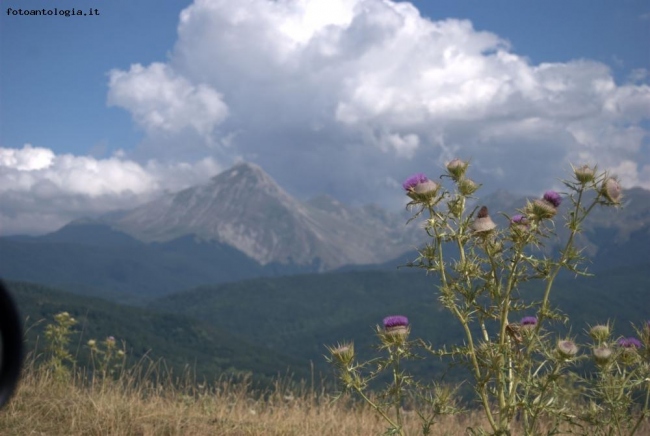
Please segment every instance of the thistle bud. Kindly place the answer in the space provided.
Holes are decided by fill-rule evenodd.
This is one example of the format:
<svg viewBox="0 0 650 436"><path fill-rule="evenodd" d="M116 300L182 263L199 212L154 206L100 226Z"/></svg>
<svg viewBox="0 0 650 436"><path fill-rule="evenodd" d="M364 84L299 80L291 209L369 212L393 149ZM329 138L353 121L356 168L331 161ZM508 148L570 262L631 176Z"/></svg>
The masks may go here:
<svg viewBox="0 0 650 436"><path fill-rule="evenodd" d="M615 178L611 177L605 180L602 185L600 190L601 194L610 202L615 204L619 204L622 196L622 189L618 181Z"/></svg>
<svg viewBox="0 0 650 436"><path fill-rule="evenodd" d="M600 343L605 341L609 338L610 334L610 329L608 325L595 325L590 329L589 333L591 337L595 340Z"/></svg>
<svg viewBox="0 0 650 436"><path fill-rule="evenodd" d="M517 214L512 217L510 221L510 227L515 233L522 234L529 230L529 221L527 217L521 214Z"/></svg>
<svg viewBox="0 0 650 436"><path fill-rule="evenodd" d="M595 174L595 170L587 165L584 165L578 168L574 168L574 174L579 183L585 185L590 182L594 180Z"/></svg>
<svg viewBox="0 0 650 436"><path fill-rule="evenodd" d="M350 343L338 344L336 347L328 348L334 360L340 364L344 366L348 366L352 361L354 357L354 345L351 341Z"/></svg>
<svg viewBox="0 0 650 436"><path fill-rule="evenodd" d="M594 358L597 364L602 365L606 364L610 359L612 355L612 349L606 346L599 346L601 347L594 348L593 351Z"/></svg>
<svg viewBox="0 0 650 436"><path fill-rule="evenodd" d="M462 179L464 175L469 164L468 162L461 160L457 158L449 162L446 166L447 170L454 181L458 181Z"/></svg>
<svg viewBox="0 0 650 436"><path fill-rule="evenodd" d="M578 350L577 345L573 341L569 340L560 340L557 346L557 350L561 356L568 359L573 357L577 354Z"/></svg>
<svg viewBox="0 0 650 436"><path fill-rule="evenodd" d="M461 194L465 196L468 196L472 194L477 191L480 186L480 185L476 183L470 179L463 179L458 182L458 188Z"/></svg>
<svg viewBox="0 0 650 436"><path fill-rule="evenodd" d="M489 215L488 209L486 206L482 206L477 215L476 219L472 223L470 227L476 233L489 232L496 228L496 224L492 220Z"/></svg>

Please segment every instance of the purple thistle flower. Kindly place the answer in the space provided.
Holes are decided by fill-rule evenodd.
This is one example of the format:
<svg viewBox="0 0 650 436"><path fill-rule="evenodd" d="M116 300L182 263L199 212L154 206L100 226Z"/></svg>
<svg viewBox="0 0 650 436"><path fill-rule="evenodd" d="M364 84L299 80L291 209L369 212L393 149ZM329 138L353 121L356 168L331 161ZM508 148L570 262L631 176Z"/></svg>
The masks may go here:
<svg viewBox="0 0 650 436"><path fill-rule="evenodd" d="M402 186L403 186L404 190L409 191L419 184L427 182L429 180L425 175L421 173L418 173L410 177L404 182Z"/></svg>
<svg viewBox="0 0 650 436"><path fill-rule="evenodd" d="M523 326L535 326L537 323L537 318L533 316L526 316L521 319L520 324Z"/></svg>
<svg viewBox="0 0 650 436"><path fill-rule="evenodd" d="M514 215L511 219L511 223L515 224L526 225L528 224L528 220L527 217L521 214L516 214L518 215Z"/></svg>
<svg viewBox="0 0 650 436"><path fill-rule="evenodd" d="M641 348L642 344L640 340L636 338L632 337L627 337L629 338L621 338L617 341L617 345L624 348Z"/></svg>
<svg viewBox="0 0 650 436"><path fill-rule="evenodd" d="M557 192L550 190L544 194L543 199L551 204L556 208L560 206L562 200L561 196Z"/></svg>
<svg viewBox="0 0 650 436"><path fill-rule="evenodd" d="M384 318L383 322L385 329L389 329L399 327L406 327L409 325L408 318L404 316L398 315L390 316Z"/></svg>

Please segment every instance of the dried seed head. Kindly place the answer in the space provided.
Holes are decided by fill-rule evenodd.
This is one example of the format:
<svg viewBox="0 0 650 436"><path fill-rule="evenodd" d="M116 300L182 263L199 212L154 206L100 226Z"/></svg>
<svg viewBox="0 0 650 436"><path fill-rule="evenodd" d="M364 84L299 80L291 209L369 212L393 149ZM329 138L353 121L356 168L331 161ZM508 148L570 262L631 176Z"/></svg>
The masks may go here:
<svg viewBox="0 0 650 436"><path fill-rule="evenodd" d="M522 338L521 334L522 328L521 324L514 322L513 323L509 323L506 327L506 333L508 334L512 341L516 343L516 344L520 344L522 342Z"/></svg>
<svg viewBox="0 0 650 436"><path fill-rule="evenodd" d="M488 209L486 206L482 206L477 215L477 218L473 221L471 225L471 229L476 233L489 232L496 228L496 225L489 216Z"/></svg>

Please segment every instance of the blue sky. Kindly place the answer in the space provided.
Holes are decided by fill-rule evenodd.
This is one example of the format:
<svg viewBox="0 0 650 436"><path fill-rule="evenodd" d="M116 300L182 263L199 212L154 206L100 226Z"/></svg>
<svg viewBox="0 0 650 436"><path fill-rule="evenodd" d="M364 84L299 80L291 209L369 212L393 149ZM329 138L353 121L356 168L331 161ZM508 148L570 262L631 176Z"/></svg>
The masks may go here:
<svg viewBox="0 0 650 436"><path fill-rule="evenodd" d="M0 16L1 53L0 74L0 233L51 231L71 218L139 204L166 189L176 189L198 182L242 159L259 163L291 193L305 198L325 191L349 203L394 203L397 194L385 194L413 171L436 172L453 156L471 157L483 166L475 175L491 189L513 186L512 180L521 180L522 158L540 166L525 172L532 180L516 186L527 192L541 190L566 173L569 161L600 162L618 171L625 184L650 187L649 129L650 5L648 1L413 1L414 8L395 8L393 2L377 0L322 1L280 1L274 6L267 0L197 2L187 11L184 25L178 16L192 1L78 1L3 0ZM80 17L7 15L7 9L55 8L98 8L100 15ZM447 83L438 90L430 84Z"/></svg>

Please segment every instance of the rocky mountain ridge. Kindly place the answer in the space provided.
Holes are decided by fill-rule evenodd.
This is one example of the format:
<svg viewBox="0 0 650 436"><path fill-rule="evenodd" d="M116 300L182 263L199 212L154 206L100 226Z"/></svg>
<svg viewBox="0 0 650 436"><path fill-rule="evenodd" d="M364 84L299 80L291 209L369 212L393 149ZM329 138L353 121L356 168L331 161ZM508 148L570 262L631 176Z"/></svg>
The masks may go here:
<svg viewBox="0 0 650 436"><path fill-rule="evenodd" d="M243 162L212 178L208 183L166 195L139 207L110 222L114 228L145 242L163 242L188 234L232 246L263 265L273 262L303 265L319 264L319 270L327 270L348 264L367 264L384 262L412 248L416 241L414 231L404 226L404 222L398 214L392 215L372 206L361 208L351 208L328 196L321 196L306 202L299 201L288 194L267 174L257 165Z"/></svg>

